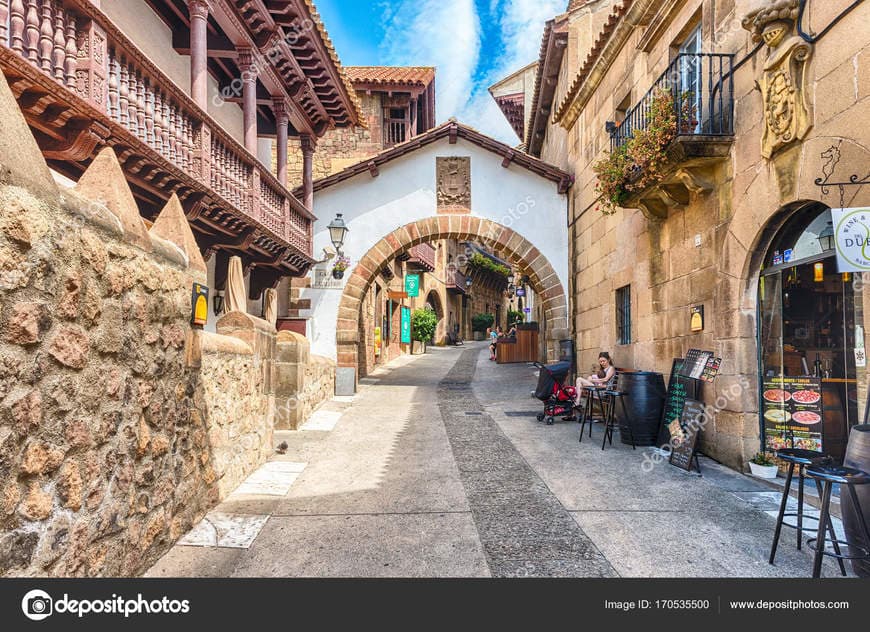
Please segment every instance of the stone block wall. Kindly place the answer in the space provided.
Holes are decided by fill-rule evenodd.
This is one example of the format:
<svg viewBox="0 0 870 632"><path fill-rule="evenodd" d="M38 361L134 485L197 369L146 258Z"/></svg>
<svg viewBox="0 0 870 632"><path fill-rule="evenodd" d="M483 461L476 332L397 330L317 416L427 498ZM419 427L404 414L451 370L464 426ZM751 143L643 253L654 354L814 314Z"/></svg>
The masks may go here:
<svg viewBox="0 0 870 632"><path fill-rule="evenodd" d="M283 331L278 333L275 367L275 401L276 411L275 428L296 430L321 403L332 397L335 391L335 363L330 359L310 354L310 343L303 335L289 331Z"/></svg>

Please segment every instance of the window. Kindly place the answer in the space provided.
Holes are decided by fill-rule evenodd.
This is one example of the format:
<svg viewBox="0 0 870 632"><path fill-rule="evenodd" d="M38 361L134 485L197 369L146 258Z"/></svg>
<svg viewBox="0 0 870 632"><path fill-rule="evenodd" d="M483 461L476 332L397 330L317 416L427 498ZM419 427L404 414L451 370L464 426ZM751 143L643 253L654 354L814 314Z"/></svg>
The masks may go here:
<svg viewBox="0 0 870 632"><path fill-rule="evenodd" d="M616 314L617 344L624 345L631 344L631 293L630 284L616 290Z"/></svg>

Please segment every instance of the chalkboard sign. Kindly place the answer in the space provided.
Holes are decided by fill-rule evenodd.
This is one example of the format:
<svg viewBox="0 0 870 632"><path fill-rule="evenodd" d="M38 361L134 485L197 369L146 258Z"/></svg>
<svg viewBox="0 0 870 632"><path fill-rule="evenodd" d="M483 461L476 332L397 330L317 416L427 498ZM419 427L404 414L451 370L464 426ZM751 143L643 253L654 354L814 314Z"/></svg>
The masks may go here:
<svg viewBox="0 0 870 632"><path fill-rule="evenodd" d="M669 432L672 436L670 443L672 447L669 462L680 469L692 471L693 463L700 474L700 468L696 452L697 441L700 430L699 421L704 412L704 404L694 399L685 399L682 416L679 424L673 424L669 426Z"/></svg>
<svg viewBox="0 0 870 632"><path fill-rule="evenodd" d="M681 375L683 359L678 358L673 360L672 368L670 374L660 427L658 443L659 447L666 446L670 440L670 436L667 431L667 426L675 419L681 419L683 411L683 405L687 398L696 398L697 383L691 378Z"/></svg>

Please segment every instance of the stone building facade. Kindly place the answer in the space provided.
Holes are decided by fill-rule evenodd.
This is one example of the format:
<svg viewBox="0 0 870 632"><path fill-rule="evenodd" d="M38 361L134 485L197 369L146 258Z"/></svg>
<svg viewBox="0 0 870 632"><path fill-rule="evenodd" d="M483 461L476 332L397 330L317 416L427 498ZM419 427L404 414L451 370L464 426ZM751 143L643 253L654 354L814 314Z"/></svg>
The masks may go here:
<svg viewBox="0 0 870 632"><path fill-rule="evenodd" d="M844 433L864 411L867 387L864 369L851 352L865 348L863 272L841 274L823 229L831 207L859 207L870 203L869 187L837 183L862 182L870 166L867 120L870 112L870 40L867 29L870 6L843 1L749 0L661 2L572 1L570 10L549 23L541 54L539 75L536 99L550 114L529 127L530 151L573 172L576 180L570 207L570 313L580 366L591 365L600 349L609 350L620 367L670 372L672 361L693 348L713 351L723 361L718 379L702 387L701 398L716 409L701 438L704 452L739 469L758 449L776 447L775 431L762 415L766 381L782 375L821 378L826 411L824 421L824 450L838 451ZM637 104L649 105L654 85L663 85L682 100L680 108L671 103L675 138L667 146L656 178L624 180L619 205L608 214L594 165L650 125ZM790 294L815 307L827 300L846 325L816 325L810 317L798 328ZM703 325L693 328L691 314L696 306L704 309ZM567 43L555 64L554 32Z"/></svg>

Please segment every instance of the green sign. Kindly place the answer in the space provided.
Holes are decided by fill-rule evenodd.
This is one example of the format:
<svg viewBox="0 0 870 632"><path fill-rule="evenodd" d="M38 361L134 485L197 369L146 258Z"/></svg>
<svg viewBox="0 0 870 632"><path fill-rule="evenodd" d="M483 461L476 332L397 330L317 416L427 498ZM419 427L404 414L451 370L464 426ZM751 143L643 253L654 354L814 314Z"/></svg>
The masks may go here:
<svg viewBox="0 0 870 632"><path fill-rule="evenodd" d="M419 296L420 276L417 274L408 274L405 278L405 290L409 298L414 298Z"/></svg>
<svg viewBox="0 0 870 632"><path fill-rule="evenodd" d="M411 344L411 310L407 307L401 307L401 335L400 342L403 344Z"/></svg>

